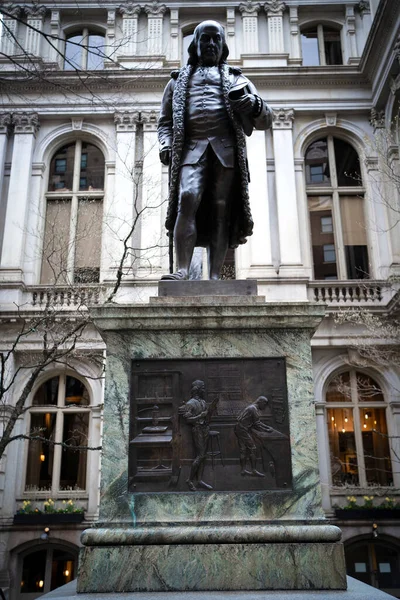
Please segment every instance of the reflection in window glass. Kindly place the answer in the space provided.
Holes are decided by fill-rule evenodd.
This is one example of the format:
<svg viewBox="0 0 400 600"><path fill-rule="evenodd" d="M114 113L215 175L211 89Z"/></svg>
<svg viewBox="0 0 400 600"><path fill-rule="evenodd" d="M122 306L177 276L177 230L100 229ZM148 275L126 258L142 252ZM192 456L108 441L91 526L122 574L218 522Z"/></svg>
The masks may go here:
<svg viewBox="0 0 400 600"><path fill-rule="evenodd" d="M342 53L341 48L340 33L338 30L328 29L327 27L323 27L324 46L326 65L338 65L343 64Z"/></svg>
<svg viewBox="0 0 400 600"><path fill-rule="evenodd" d="M306 174L307 185L318 184L330 184L330 177L328 156L327 139L321 139L314 142L308 147L305 157Z"/></svg>
<svg viewBox="0 0 400 600"><path fill-rule="evenodd" d="M86 69L91 70L102 69L104 65L104 36L92 34L90 34L88 38L88 43L87 64Z"/></svg>
<svg viewBox="0 0 400 600"><path fill-rule="evenodd" d="M358 186L362 185L359 157L355 149L346 142L338 138L334 138L334 144L336 168L338 182L338 186Z"/></svg>
<svg viewBox="0 0 400 600"><path fill-rule="evenodd" d="M333 485L359 485L358 466L353 419L353 409L344 409L336 408L334 409L328 409L328 423L332 481Z"/></svg>
<svg viewBox="0 0 400 600"><path fill-rule="evenodd" d="M347 268L347 279L360 279L369 278L369 266L367 242L366 229L364 218L363 198L355 196L341 196L340 200L341 216Z"/></svg>
<svg viewBox="0 0 400 600"><path fill-rule="evenodd" d="M311 30L302 32L301 35L302 52L303 62L302 61L303 66L317 66L320 64L319 53L318 41L317 28Z"/></svg>
<svg viewBox="0 0 400 600"><path fill-rule="evenodd" d="M82 46L83 42L83 38L82 34L75 34L77 35L72 35L67 38L65 46L65 51L64 70L78 70L82 69L82 54L83 50Z"/></svg>
<svg viewBox="0 0 400 600"><path fill-rule="evenodd" d="M329 263L336 263L336 256L334 244L327 244L323 246L323 248L324 262Z"/></svg>
<svg viewBox="0 0 400 600"><path fill-rule="evenodd" d="M50 171L48 191L53 191L60 190L65 191L72 190L75 145L74 143L61 147L53 157L50 166Z"/></svg>
<svg viewBox="0 0 400 600"><path fill-rule="evenodd" d="M89 33L87 29L83 29L82 32L69 36L66 41L65 48L64 70L91 70L102 69L104 65L104 51L105 47L104 36L99 34Z"/></svg>
<svg viewBox="0 0 400 600"><path fill-rule="evenodd" d="M20 584L20 590L21 594L39 594L44 592L45 580L46 550L40 550L25 556L23 560L22 577Z"/></svg>
<svg viewBox="0 0 400 600"><path fill-rule="evenodd" d="M32 404L33 406L42 405L57 405L58 393L58 389L59 377L53 377L40 386L35 395Z"/></svg>
<svg viewBox="0 0 400 600"><path fill-rule="evenodd" d="M83 143L82 146L81 167L80 178L80 191L87 190L91 191L96 190L100 190L104 188L104 172L105 166L104 157L101 151L95 146L91 144Z"/></svg>
<svg viewBox="0 0 400 600"><path fill-rule="evenodd" d="M71 200L48 200L47 204L42 256L41 284L64 284L68 282L68 268L69 236Z"/></svg>
<svg viewBox="0 0 400 600"><path fill-rule="evenodd" d="M356 378L357 384L357 389L358 397L360 402L383 402L384 398L380 387L372 378L367 375L363 373L358 373Z"/></svg>
<svg viewBox="0 0 400 600"><path fill-rule="evenodd" d="M28 449L28 460L26 478L26 490L47 490L51 489L53 467L54 445L40 440L30 439ZM43 438L51 442L55 441L56 413L52 413L38 414L32 413L31 417L30 435Z"/></svg>
<svg viewBox="0 0 400 600"><path fill-rule="evenodd" d="M335 243L333 229L329 230L329 223L332 223L332 200L330 196L310 196L308 199L310 219L314 272L314 278L318 280L337 279L337 269ZM321 226L323 221L325 224L325 228Z"/></svg>
<svg viewBox="0 0 400 600"><path fill-rule="evenodd" d="M344 372L334 378L330 383L327 390L326 395L326 402L352 402L350 380L350 372Z"/></svg>
<svg viewBox="0 0 400 600"><path fill-rule="evenodd" d="M324 233L332 233L333 231L333 227L332 216L322 216L321 219L321 232Z"/></svg>
<svg viewBox="0 0 400 600"><path fill-rule="evenodd" d="M89 396L86 388L84 384L79 380L71 376L67 376L66 382L65 405L75 404L80 405L89 405Z"/></svg>
<svg viewBox="0 0 400 600"><path fill-rule="evenodd" d="M60 489L64 490L71 489L76 489L83 490L86 486L86 475L87 451L78 449L79 446L87 446L88 438L88 423L89 417L88 413L64 413L63 442L70 447L63 449L61 465Z"/></svg>
<svg viewBox="0 0 400 600"><path fill-rule="evenodd" d="M392 485L393 481L387 430L385 412L384 408L360 409L360 418L363 443L366 478L369 485L379 485L383 486Z"/></svg>

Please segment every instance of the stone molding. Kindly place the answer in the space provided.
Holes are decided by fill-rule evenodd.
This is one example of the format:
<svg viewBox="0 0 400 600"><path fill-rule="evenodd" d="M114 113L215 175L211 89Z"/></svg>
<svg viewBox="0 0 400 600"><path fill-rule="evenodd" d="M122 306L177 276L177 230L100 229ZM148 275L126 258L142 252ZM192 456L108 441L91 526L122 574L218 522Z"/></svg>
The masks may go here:
<svg viewBox="0 0 400 600"><path fill-rule="evenodd" d="M327 113L325 114L326 124L327 126L331 126L336 127L337 123L337 113Z"/></svg>
<svg viewBox="0 0 400 600"><path fill-rule="evenodd" d="M268 16L269 15L282 15L286 8L286 3L280 0L268 0L264 5L264 9Z"/></svg>
<svg viewBox="0 0 400 600"><path fill-rule="evenodd" d="M136 126L139 119L139 114L136 112L123 111L125 112L116 112L114 115L114 121L117 132L133 132L136 130Z"/></svg>
<svg viewBox="0 0 400 600"><path fill-rule="evenodd" d="M78 131L82 130L83 126L83 118L76 117L72 117L71 119L72 129L76 131Z"/></svg>
<svg viewBox="0 0 400 600"><path fill-rule="evenodd" d="M140 113L140 121L143 123L144 127L147 131L151 131L151 130L155 131L157 129L158 119L158 114L154 111L145 111Z"/></svg>
<svg viewBox="0 0 400 600"><path fill-rule="evenodd" d="M400 66L400 34L399 34L395 43L394 48L394 55L397 60L399 63Z"/></svg>
<svg viewBox="0 0 400 600"><path fill-rule="evenodd" d="M379 111L374 108L371 109L371 114L370 119L369 121L374 130L379 129L385 128L385 111L383 110Z"/></svg>
<svg viewBox="0 0 400 600"><path fill-rule="evenodd" d="M38 114L34 112L30 113L26 112L22 112L20 113L13 113L12 117L12 121L14 125L14 130L15 134L22 134L29 133L36 134L40 127L40 123L39 119Z"/></svg>
<svg viewBox="0 0 400 600"><path fill-rule="evenodd" d="M43 5L40 6L36 5L32 5L34 6L24 6L24 11L28 17L28 18L33 19L43 19L48 9L47 7Z"/></svg>
<svg viewBox="0 0 400 600"><path fill-rule="evenodd" d="M22 11L22 7L19 5L10 4L12 5L5 5L4 10L7 14L4 15L4 18L8 19L12 18L16 18L19 17Z"/></svg>
<svg viewBox="0 0 400 600"><path fill-rule="evenodd" d="M280 108L273 111L273 130L280 129L292 129L293 125L294 117L294 109L288 109Z"/></svg>
<svg viewBox="0 0 400 600"><path fill-rule="evenodd" d="M157 0L155 0L150 4L148 4L144 5L144 11L150 16L157 16L162 17L165 13L168 10L166 5L164 4L159 4Z"/></svg>
<svg viewBox="0 0 400 600"><path fill-rule="evenodd" d="M356 6L362 17L367 13L370 13L370 4L369 0L360 0L360 1Z"/></svg>
<svg viewBox="0 0 400 600"><path fill-rule="evenodd" d="M366 157L364 163L368 172L375 171L379 170L379 161L377 157Z"/></svg>
<svg viewBox="0 0 400 600"><path fill-rule="evenodd" d="M254 4L252 0L248 0L244 3L240 4L238 8L241 13L242 13L242 17L251 16L256 16L260 10L261 6L259 3L255 3Z"/></svg>
<svg viewBox="0 0 400 600"><path fill-rule="evenodd" d="M0 134L7 134L12 124L12 113L1 113L0 116Z"/></svg>
<svg viewBox="0 0 400 600"><path fill-rule="evenodd" d="M141 11L142 10L142 6L131 1L121 4L118 10L120 14L121 14L126 18L137 16Z"/></svg>

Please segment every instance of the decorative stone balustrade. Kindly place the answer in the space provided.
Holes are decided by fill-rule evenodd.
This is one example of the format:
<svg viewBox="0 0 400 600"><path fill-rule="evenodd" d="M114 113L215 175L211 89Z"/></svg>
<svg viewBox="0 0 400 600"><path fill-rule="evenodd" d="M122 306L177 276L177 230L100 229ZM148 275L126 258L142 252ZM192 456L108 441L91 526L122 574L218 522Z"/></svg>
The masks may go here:
<svg viewBox="0 0 400 600"><path fill-rule="evenodd" d="M308 288L308 297L309 301L320 302L335 306L363 305L376 306L385 306L390 299L395 293L386 282L380 281L341 281L331 282L310 282Z"/></svg>
<svg viewBox="0 0 400 600"><path fill-rule="evenodd" d="M105 289L97 285L92 286L60 288L54 287L49 288L43 287L28 288L26 292L27 307L32 306L42 308L49 306L62 309L68 309L72 310L83 309L90 305L97 305L102 302Z"/></svg>

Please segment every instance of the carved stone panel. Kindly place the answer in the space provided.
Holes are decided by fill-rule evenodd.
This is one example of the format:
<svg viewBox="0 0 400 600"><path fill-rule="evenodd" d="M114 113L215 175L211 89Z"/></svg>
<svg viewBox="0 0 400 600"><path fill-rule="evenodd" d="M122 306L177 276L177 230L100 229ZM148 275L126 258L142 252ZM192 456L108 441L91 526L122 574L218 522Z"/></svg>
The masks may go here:
<svg viewBox="0 0 400 600"><path fill-rule="evenodd" d="M155 360L132 361L130 414L129 473L129 492L189 492L280 490L291 490L292 482L288 403L286 381L286 367L284 358L247 359Z"/></svg>

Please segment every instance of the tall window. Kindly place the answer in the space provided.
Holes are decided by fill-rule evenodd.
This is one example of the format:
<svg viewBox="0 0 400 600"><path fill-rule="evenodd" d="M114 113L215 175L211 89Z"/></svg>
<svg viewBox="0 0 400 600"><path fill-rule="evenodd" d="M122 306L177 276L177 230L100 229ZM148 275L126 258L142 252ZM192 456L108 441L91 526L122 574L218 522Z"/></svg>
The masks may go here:
<svg viewBox="0 0 400 600"><path fill-rule="evenodd" d="M60 493L74 490L83 492L86 488L87 451L78 448L88 445L88 433L90 412L88 392L84 384L73 376L63 374L48 380L39 388L34 397L30 411L30 434L33 438L38 436L44 440L31 439L28 443L28 455L25 491L43 491L50 492L53 497Z"/></svg>
<svg viewBox="0 0 400 600"><path fill-rule="evenodd" d="M76 570L77 552L59 545L48 544L37 550L25 552L20 558L21 560L19 570L19 590L16 597L19 600L30 600L40 597L45 593L52 591L73 580L76 575Z"/></svg>
<svg viewBox="0 0 400 600"><path fill-rule="evenodd" d="M48 191L46 196L47 204L41 274L41 284L95 283L99 281L103 203L104 174L105 164L103 155L97 146L78 140L73 143L60 148L51 160Z"/></svg>
<svg viewBox="0 0 400 600"><path fill-rule="evenodd" d="M369 263L363 198L364 192L358 155L354 148L342 140L329 136L311 143L306 152L305 161L307 191L311 230L314 276L316 280L361 279L369 278Z"/></svg>
<svg viewBox="0 0 400 600"><path fill-rule="evenodd" d="M301 31L303 66L313 66L338 65L343 64L343 60L340 37L340 30L320 24Z"/></svg>
<svg viewBox="0 0 400 600"><path fill-rule="evenodd" d="M330 383L326 394L327 410L327 422L329 437L332 483L335 486L351 485L364 487L377 485L384 486L389 486L393 483L386 415L386 407L382 392L378 384L370 376L351 370L335 377Z"/></svg>
<svg viewBox="0 0 400 600"><path fill-rule="evenodd" d="M105 51L104 35L90 31L88 28L84 28L70 35L66 39L64 65L64 70L94 70L103 69L104 65L104 49Z"/></svg>

